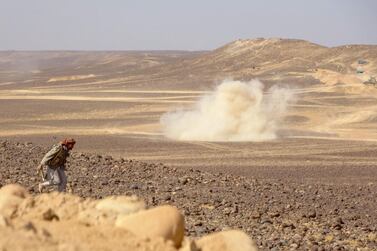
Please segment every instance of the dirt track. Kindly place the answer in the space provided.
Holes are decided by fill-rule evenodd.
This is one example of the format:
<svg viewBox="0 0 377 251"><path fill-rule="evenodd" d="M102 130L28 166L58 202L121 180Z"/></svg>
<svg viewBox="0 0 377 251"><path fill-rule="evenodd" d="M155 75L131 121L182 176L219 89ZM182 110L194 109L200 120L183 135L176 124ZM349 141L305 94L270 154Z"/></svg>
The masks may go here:
<svg viewBox="0 0 377 251"><path fill-rule="evenodd" d="M377 248L376 235L377 214L375 210L377 191L377 185L372 182L360 184L329 184L292 181L283 177L271 180L227 174L218 171L214 173L193 169L168 167L161 164L151 164L125 159L115 159L110 156L104 156L96 154L81 154L74 151L68 165L68 175L70 179L70 189L73 193L86 197L100 198L107 195L124 194L136 194L146 199L148 205L173 204L179 207L185 215L188 234L192 236L200 236L206 233L229 228L239 228L249 233L263 250L292 248L296 249L329 250L330 248L342 250L360 247L370 250ZM11 183L19 183L29 188L30 192L35 192L38 179L35 173L35 167L47 149L30 143L18 143L1 141L0 147L1 155L0 164L1 172L0 185Z"/></svg>

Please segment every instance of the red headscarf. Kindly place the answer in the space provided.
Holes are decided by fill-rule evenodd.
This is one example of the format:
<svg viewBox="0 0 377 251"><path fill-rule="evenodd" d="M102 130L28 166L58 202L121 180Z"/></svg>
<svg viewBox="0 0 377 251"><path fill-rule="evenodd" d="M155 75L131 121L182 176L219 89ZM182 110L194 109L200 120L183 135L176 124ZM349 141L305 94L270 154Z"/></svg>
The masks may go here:
<svg viewBox="0 0 377 251"><path fill-rule="evenodd" d="M69 144L75 145L76 141L72 138L66 138L60 143L63 145L67 146Z"/></svg>

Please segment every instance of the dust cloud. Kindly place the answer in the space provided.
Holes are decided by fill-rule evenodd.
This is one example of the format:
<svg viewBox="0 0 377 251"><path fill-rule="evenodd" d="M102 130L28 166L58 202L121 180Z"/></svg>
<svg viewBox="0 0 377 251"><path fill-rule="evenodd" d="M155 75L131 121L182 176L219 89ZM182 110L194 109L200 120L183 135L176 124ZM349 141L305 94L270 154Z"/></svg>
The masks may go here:
<svg viewBox="0 0 377 251"><path fill-rule="evenodd" d="M160 120L163 130L164 135L169 138L176 140L199 141L263 141L277 139L277 132L281 123L282 119L286 113L288 105L293 99L293 93L290 89L276 86L270 87L266 93L264 93L264 84L258 80L254 80L246 82L230 80L226 80L216 87L214 91L204 96L189 110L178 110L164 114Z"/></svg>

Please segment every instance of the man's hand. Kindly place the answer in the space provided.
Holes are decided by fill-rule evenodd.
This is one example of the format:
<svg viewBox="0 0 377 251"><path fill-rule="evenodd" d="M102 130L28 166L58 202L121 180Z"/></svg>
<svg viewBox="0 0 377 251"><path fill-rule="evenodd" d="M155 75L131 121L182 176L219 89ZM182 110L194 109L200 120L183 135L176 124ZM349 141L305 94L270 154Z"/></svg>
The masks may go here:
<svg viewBox="0 0 377 251"><path fill-rule="evenodd" d="M42 164L41 164L37 166L37 173L39 173L43 168Z"/></svg>

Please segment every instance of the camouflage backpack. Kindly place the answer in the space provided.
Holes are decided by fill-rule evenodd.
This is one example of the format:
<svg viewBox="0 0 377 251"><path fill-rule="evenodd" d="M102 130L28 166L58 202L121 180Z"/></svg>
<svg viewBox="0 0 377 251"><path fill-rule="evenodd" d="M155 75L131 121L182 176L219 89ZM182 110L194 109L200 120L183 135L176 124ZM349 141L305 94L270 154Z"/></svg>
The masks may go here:
<svg viewBox="0 0 377 251"><path fill-rule="evenodd" d="M49 167L53 168L57 168L63 166L66 162L66 160L69 155L68 151L64 149L62 145L60 144L56 145L55 144L48 154L51 159L49 159L46 163Z"/></svg>

